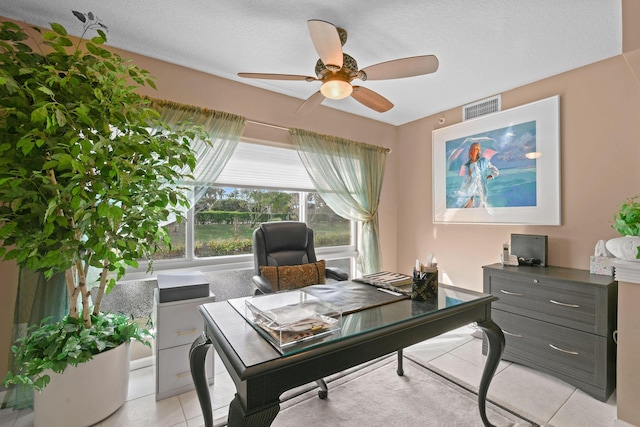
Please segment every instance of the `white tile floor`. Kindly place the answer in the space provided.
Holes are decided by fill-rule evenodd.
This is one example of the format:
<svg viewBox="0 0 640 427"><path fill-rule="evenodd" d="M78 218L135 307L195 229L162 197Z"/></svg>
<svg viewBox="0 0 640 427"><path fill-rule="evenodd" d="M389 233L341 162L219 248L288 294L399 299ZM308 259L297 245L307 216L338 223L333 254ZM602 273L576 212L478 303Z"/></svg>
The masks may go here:
<svg viewBox="0 0 640 427"><path fill-rule="evenodd" d="M569 427L612 427L616 418L615 391L608 402L604 403L592 398L564 382L522 366L502 361L489 389L489 399L517 412L542 426ZM131 371L128 399L126 403L111 416L93 427L196 427L204 424L196 394L192 391L159 401L155 400L153 366ZM454 377L461 383L476 391L479 384L485 359L481 351L482 341L474 336L474 329L465 327L405 349L405 355L426 363L431 368L446 376ZM216 373L212 396L215 419L226 416L228 403L232 400L234 390L233 385L221 362L216 358ZM33 416L31 411L1 410L0 415L0 427L33 427Z"/></svg>

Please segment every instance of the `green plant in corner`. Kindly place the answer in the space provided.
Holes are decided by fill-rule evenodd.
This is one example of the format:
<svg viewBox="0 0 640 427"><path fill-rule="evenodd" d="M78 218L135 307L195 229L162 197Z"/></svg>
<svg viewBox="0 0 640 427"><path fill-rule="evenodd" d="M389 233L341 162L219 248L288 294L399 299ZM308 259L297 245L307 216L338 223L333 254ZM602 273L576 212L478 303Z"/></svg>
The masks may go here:
<svg viewBox="0 0 640 427"><path fill-rule="evenodd" d="M137 266L139 258L149 260L160 244L170 244L166 232L160 223L190 204L178 184L189 176L197 161L189 143L195 138L208 140L201 128L184 126L174 130L162 121L149 100L139 94L138 89L145 86L155 87L152 75L104 48L106 28L93 13L72 12L83 23L84 33L74 42L62 25L51 23L51 32L34 28L26 30L12 22L0 22L0 242L0 259L15 260L21 267L44 272L47 278L57 272L65 272L69 301L69 316L54 325L35 328L14 347L18 372L7 377L5 384L25 384L41 389L50 380L42 371L48 368L58 372L133 338L145 340L145 334L128 319L99 312L102 298L122 276L127 266ZM90 267L99 269L99 284L92 290L87 278ZM83 36L94 29L97 35L87 42Z"/></svg>
<svg viewBox="0 0 640 427"><path fill-rule="evenodd" d="M621 204L619 210L614 216L614 222L611 227L623 236L640 236L640 196L636 195L629 198ZM640 259L640 246L637 247L638 252L636 258Z"/></svg>
<svg viewBox="0 0 640 427"><path fill-rule="evenodd" d="M640 196L634 196L629 198L620 205L620 209L614 216L614 222L612 227L622 235L625 236L640 236Z"/></svg>

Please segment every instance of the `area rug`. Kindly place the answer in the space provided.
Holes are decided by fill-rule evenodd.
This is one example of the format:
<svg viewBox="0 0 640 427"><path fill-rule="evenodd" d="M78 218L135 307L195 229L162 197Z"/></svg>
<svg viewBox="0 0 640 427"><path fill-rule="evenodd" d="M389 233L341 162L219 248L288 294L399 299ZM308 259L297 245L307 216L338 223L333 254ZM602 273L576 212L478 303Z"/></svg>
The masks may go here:
<svg viewBox="0 0 640 427"><path fill-rule="evenodd" d="M477 395L440 376L421 365L405 358L404 365L404 377L396 376L396 357L390 356L328 378L329 396L324 401L317 396L317 388L305 387L289 392L282 396L281 410L271 426L277 427L368 426L401 427L422 426L465 427L482 426L477 401ZM494 426L535 426L537 425L509 411L487 402L487 417Z"/></svg>

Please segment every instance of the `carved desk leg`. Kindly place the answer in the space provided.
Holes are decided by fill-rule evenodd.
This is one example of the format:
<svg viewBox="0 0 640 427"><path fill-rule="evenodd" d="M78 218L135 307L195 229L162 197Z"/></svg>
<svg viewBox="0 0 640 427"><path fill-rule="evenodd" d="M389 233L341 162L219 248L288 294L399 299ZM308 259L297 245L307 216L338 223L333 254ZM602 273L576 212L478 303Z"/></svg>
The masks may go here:
<svg viewBox="0 0 640 427"><path fill-rule="evenodd" d="M213 427L213 415L210 397L208 379L207 381L205 362L207 353L212 344L209 338L202 334L193 343L189 352L190 368L191 373L194 384L203 415L205 427Z"/></svg>
<svg viewBox="0 0 640 427"><path fill-rule="evenodd" d="M492 426L486 415L486 398L489 385L496 371L503 353L505 345L505 339L502 330L491 320L477 324L486 335L488 340L488 353L478 393L478 403L482 420L485 426Z"/></svg>

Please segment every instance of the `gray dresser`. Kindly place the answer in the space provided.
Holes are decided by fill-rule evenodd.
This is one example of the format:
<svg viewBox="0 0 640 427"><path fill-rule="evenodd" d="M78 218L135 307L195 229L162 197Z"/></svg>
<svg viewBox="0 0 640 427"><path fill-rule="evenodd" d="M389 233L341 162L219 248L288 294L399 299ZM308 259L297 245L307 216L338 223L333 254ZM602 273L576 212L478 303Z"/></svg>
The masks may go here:
<svg viewBox="0 0 640 427"><path fill-rule="evenodd" d="M606 401L615 388L616 369L616 346L613 339L617 318L617 283L611 276L591 275L589 271L557 267L504 266L500 264L483 266L484 292L500 297L492 306L492 318L504 332L506 343L503 359L525 365L552 375L573 385L601 401ZM482 352L486 355L486 341Z"/></svg>

